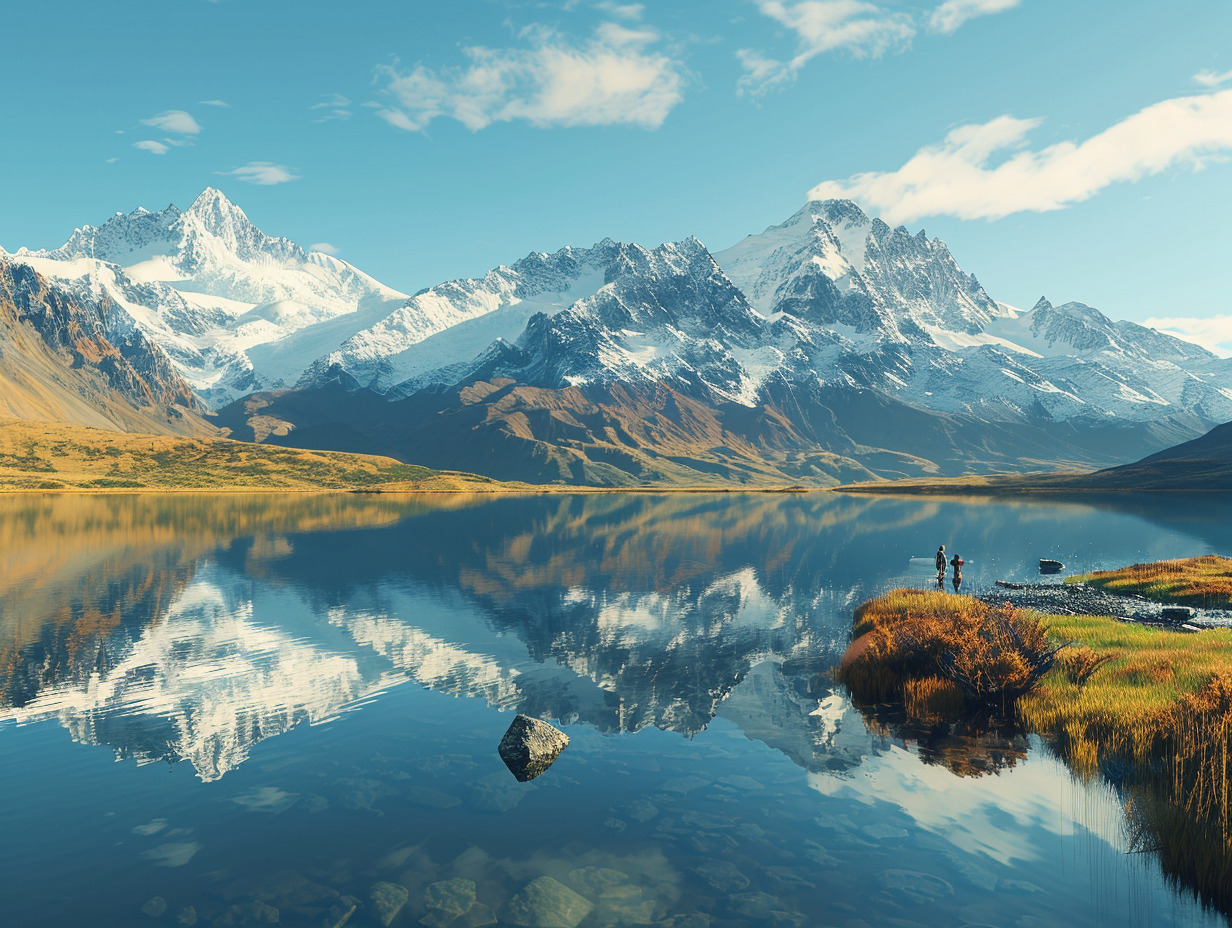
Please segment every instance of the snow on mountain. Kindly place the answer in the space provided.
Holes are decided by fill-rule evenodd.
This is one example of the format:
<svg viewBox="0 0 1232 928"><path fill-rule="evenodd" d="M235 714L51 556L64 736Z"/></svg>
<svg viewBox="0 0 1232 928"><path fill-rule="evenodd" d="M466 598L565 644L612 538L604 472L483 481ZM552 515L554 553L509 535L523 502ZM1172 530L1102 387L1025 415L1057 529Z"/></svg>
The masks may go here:
<svg viewBox="0 0 1232 928"><path fill-rule="evenodd" d="M322 253L308 252L286 238L267 236L218 190L208 187L185 212L172 205L157 213L142 209L114 216L101 226L78 228L61 248L50 251L19 250L13 257L80 294L113 302L148 336L162 346L197 393L211 405L219 405L258 389L290 386L319 354L320 342L303 340L303 353L258 349L285 341L291 334L333 321L331 347L406 301L405 295L383 285L346 262Z"/></svg>
<svg viewBox="0 0 1232 928"><path fill-rule="evenodd" d="M395 311L342 342L338 347L322 355L304 377L309 383L340 367L364 386L383 392L474 358L497 340L514 340L537 313L553 315L604 286L622 246L607 240L588 249L564 248L553 254L534 253L510 266L499 266L480 278L446 282L420 292Z"/></svg>
<svg viewBox="0 0 1232 928"><path fill-rule="evenodd" d="M1232 372L1205 350L1135 324L1113 322L1096 310L1073 302L1057 308L1043 300L1027 314L994 302L956 262L943 242L870 220L852 202L812 202L785 223L713 256L695 239L648 249L635 245L609 245L603 287L563 309L557 303L531 318L516 340L504 333L469 362L444 363L445 350L420 362L441 364L437 371L411 377L393 392L400 396L429 384L503 378L549 388L601 383L669 382L678 389L709 391L717 400L754 407L763 401L762 388L771 379L801 386L834 384L876 391L925 409L998 421L1106 419L1147 422L1182 414L1213 422L1232 418ZM508 269L498 269L482 281L451 284L420 295L455 308L519 285ZM359 359L366 383L384 391L411 367L392 365L371 340L366 355L335 354L329 361L351 372ZM448 330L436 340L444 348L459 348Z"/></svg>
<svg viewBox="0 0 1232 928"><path fill-rule="evenodd" d="M752 408L762 402L767 383L874 390L920 408L999 421L1121 418L1135 423L1189 415L1209 424L1232 419L1232 366L1188 343L1073 302L1055 307L1044 299L1027 313L995 302L958 264L944 242L872 219L850 200L811 201L786 221L712 256L696 238L652 248L613 242L532 255L477 278L445 282L407 298L340 260L263 233L219 191L207 188L187 210L137 211L76 230L62 248L13 256L78 294L115 307L166 352L200 397L216 407L254 391L341 380L397 398L427 387L498 375L545 387L659 381Z"/></svg>
<svg viewBox="0 0 1232 928"><path fill-rule="evenodd" d="M847 200L811 201L788 220L715 255L720 266L764 316L786 311L819 324L848 326L855 332L904 341L920 337L929 326L951 332L976 333L1004 312L984 291L974 277L963 273L943 241L927 238L923 230L913 236L904 228L891 229L878 219L869 219L857 205Z"/></svg>

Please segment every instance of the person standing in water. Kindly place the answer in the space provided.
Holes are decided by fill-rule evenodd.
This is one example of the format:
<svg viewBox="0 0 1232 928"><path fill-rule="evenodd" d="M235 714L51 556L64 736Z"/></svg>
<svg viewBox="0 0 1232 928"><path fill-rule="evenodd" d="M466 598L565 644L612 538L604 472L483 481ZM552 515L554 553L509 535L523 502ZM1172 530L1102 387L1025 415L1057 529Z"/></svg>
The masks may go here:
<svg viewBox="0 0 1232 928"><path fill-rule="evenodd" d="M940 545L936 554L935 561L937 573L937 579L939 584L943 584L945 577L947 566L947 559L944 544Z"/></svg>
<svg viewBox="0 0 1232 928"><path fill-rule="evenodd" d="M951 560L949 565L953 567L953 575L952 582L954 590L957 594L962 584L962 569L964 562L959 555L955 554Z"/></svg>

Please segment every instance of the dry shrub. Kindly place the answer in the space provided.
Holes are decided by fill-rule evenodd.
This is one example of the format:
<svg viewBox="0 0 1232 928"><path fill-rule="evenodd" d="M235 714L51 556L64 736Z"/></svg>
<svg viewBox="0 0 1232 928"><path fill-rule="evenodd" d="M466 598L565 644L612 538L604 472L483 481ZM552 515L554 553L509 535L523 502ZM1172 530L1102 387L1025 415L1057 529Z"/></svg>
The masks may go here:
<svg viewBox="0 0 1232 928"><path fill-rule="evenodd" d="M1039 618L1009 606L993 607L973 598L930 591L896 590L863 604L855 613L854 624L859 637L845 659L839 676L858 700L869 702L905 700L907 683L944 677L967 701L1008 712L1016 700L1031 689L1052 664L1058 649L1051 644ZM916 696L922 695L925 690L917 687Z"/></svg>
<svg viewBox="0 0 1232 928"><path fill-rule="evenodd" d="M1109 653L1101 654L1086 646L1067 648L1058 655L1057 665L1068 681L1078 686L1084 685L1098 669L1111 660L1114 655Z"/></svg>

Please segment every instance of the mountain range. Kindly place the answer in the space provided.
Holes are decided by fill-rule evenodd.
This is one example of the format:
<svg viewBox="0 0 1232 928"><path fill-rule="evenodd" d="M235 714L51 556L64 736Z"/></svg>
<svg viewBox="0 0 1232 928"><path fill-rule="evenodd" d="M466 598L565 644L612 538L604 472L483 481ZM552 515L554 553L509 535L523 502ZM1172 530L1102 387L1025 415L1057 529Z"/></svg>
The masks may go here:
<svg viewBox="0 0 1232 928"><path fill-rule="evenodd" d="M140 210L76 230L58 250L0 254L3 265L29 269L68 300L101 307L163 353L215 423L239 439L389 455L434 467L475 471L503 479L601 485L832 484L885 477L1008 473L1066 465L1086 468L1124 463L1195 437L1232 418L1232 362L1181 340L1073 302L1021 310L996 302L938 239L888 226L845 200L811 201L786 221L714 254L695 238L651 248L611 241L531 255L477 278L449 281L407 297L337 258L264 234L218 190L206 189L188 209Z"/></svg>

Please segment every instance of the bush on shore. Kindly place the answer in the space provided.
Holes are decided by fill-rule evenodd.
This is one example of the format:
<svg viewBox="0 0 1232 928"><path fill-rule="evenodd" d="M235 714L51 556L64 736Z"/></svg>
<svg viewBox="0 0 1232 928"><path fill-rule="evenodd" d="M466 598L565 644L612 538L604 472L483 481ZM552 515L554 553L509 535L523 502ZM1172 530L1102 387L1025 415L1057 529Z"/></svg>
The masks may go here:
<svg viewBox="0 0 1232 928"><path fill-rule="evenodd" d="M923 717L959 707L992 709L1008 715L1017 701L1034 687L1052 665L1059 647L1052 645L1039 616L1007 606L994 607L973 598L931 591L898 589L862 604L854 615L855 638L843 661L839 676L859 702L902 702L910 714Z"/></svg>

